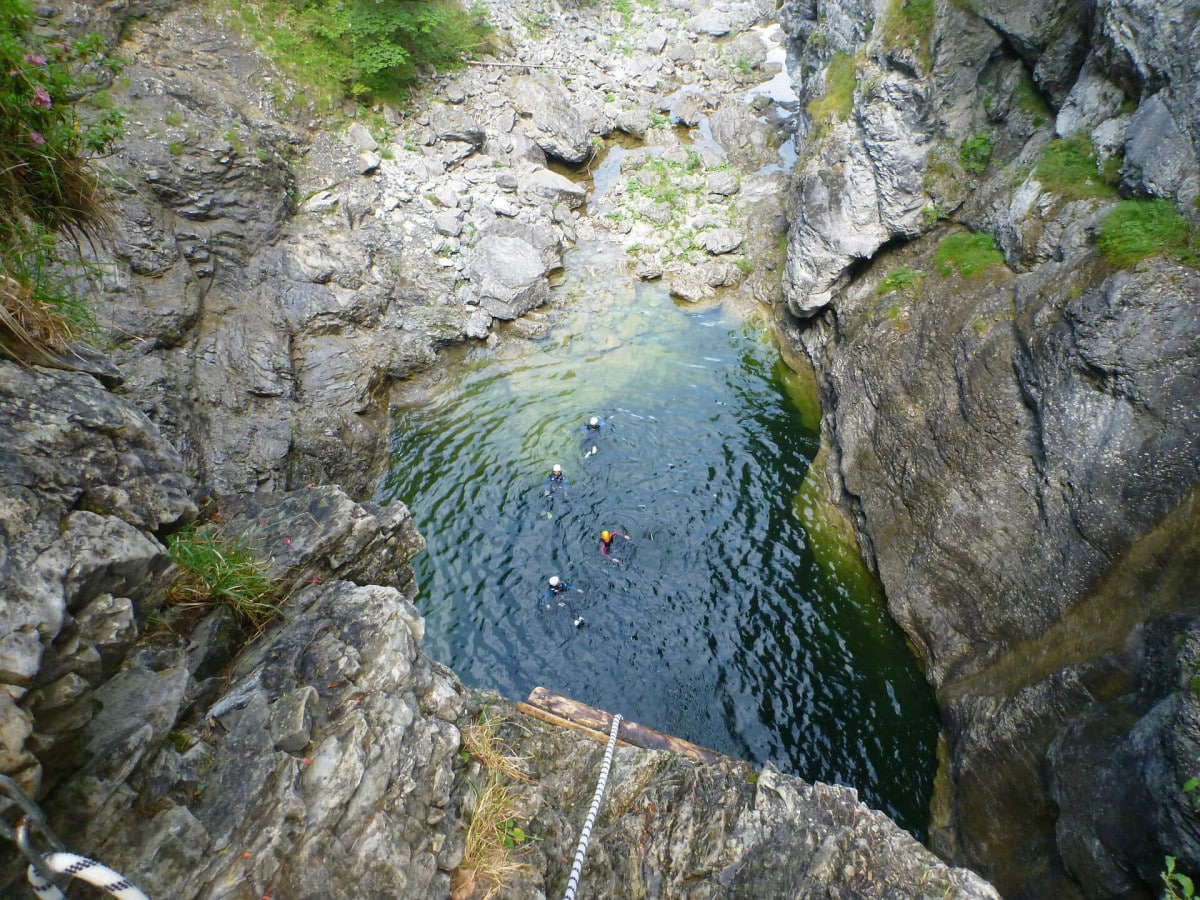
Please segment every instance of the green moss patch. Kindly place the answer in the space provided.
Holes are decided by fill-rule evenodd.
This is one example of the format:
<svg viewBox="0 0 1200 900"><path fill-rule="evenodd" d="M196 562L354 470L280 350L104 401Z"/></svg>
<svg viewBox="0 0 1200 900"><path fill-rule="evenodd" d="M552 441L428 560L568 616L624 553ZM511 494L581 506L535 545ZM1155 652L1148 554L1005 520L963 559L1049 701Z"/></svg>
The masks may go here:
<svg viewBox="0 0 1200 900"><path fill-rule="evenodd" d="M853 109L853 97L856 84L856 59L848 54L838 52L833 55L826 71L824 96L811 101L808 108L812 121L818 129L833 123L846 120Z"/></svg>
<svg viewBox="0 0 1200 900"><path fill-rule="evenodd" d="M1124 201L1116 205L1103 221L1097 247L1107 260L1115 266L1123 268L1131 267L1143 259L1155 255L1169 255L1195 266L1198 260L1198 250L1188 222L1169 201L1160 199Z"/></svg>
<svg viewBox="0 0 1200 900"><path fill-rule="evenodd" d="M964 278L975 277L995 265L1000 265L1004 263L1003 255L990 235L980 232L954 234L944 239L939 245L935 253L935 264L940 275L948 276L956 271Z"/></svg>
<svg viewBox="0 0 1200 900"><path fill-rule="evenodd" d="M1055 139L1048 144L1035 169L1035 176L1047 190L1069 200L1077 200L1095 198L1111 198L1116 196L1115 188L1101 177L1094 147L1087 135L1078 135L1068 139Z"/></svg>

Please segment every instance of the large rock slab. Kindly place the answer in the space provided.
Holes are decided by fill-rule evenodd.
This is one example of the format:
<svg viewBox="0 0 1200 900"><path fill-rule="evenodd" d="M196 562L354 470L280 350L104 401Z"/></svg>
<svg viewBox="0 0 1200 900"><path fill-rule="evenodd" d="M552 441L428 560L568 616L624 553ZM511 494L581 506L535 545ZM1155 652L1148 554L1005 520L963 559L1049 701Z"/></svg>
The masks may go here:
<svg viewBox="0 0 1200 900"><path fill-rule="evenodd" d="M577 165L587 160L592 152L589 132L583 116L575 109L570 94L557 82L544 77L529 75L519 79L512 93L512 102L522 116L522 125L537 144L548 156Z"/></svg>
<svg viewBox="0 0 1200 900"><path fill-rule="evenodd" d="M520 236L490 234L481 239L474 252L471 264L471 271L481 307L497 319L513 320L545 302L549 296L549 285L546 278L550 270L542 260L542 255L534 244Z"/></svg>

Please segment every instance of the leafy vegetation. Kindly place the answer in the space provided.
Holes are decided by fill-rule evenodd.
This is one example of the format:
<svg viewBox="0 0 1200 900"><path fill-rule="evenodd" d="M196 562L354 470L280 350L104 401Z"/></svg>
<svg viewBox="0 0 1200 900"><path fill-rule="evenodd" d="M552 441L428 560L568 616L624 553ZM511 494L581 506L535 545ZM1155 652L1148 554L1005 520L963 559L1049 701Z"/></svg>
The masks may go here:
<svg viewBox="0 0 1200 900"><path fill-rule="evenodd" d="M1035 176L1047 190L1069 200L1116 197L1114 186L1105 182L1101 177L1094 147L1087 135L1078 135L1067 139L1055 139L1047 145L1035 169Z"/></svg>
<svg viewBox="0 0 1200 900"><path fill-rule="evenodd" d="M1106 259L1116 267L1127 268L1152 255L1169 255L1195 266L1198 259L1197 249L1188 222L1169 201L1161 199L1147 200L1130 200L1119 203L1110 211L1103 221L1097 246Z"/></svg>
<svg viewBox="0 0 1200 900"><path fill-rule="evenodd" d="M934 261L940 275L949 277L955 270L964 278L975 277L994 265L1003 264L1004 258L991 236L982 232L962 232L948 236L940 243L935 253Z"/></svg>
<svg viewBox="0 0 1200 900"><path fill-rule="evenodd" d="M206 610L223 604L244 624L257 630L281 613L276 585L269 574L269 563L254 552L243 539L225 536L214 525L189 526L168 539L168 547L171 557L181 570L169 592L172 605Z"/></svg>
<svg viewBox="0 0 1200 900"><path fill-rule="evenodd" d="M809 103L808 110L815 128L820 130L829 125L847 119L853 108L853 96L856 84L857 60L846 53L836 52L830 60L825 77L825 94Z"/></svg>
<svg viewBox="0 0 1200 900"><path fill-rule="evenodd" d="M972 174L981 175L986 171L989 163L994 145L994 140L991 134L984 132L979 132L964 140L960 148L960 159L965 169Z"/></svg>
<svg viewBox="0 0 1200 900"><path fill-rule="evenodd" d="M1184 900L1195 896L1194 884L1191 878L1183 873L1176 871L1176 857L1169 856L1165 857L1165 871L1160 874L1165 886L1164 897L1174 900Z"/></svg>
<svg viewBox="0 0 1200 900"><path fill-rule="evenodd" d="M885 277L881 280L876 289L876 296L882 296L899 291L904 291L911 287L917 287L925 275L922 271L903 266L899 266L890 270Z"/></svg>
<svg viewBox="0 0 1200 900"><path fill-rule="evenodd" d="M402 100L422 68L453 69L461 65L464 58L487 47L493 35L481 4L465 9L453 0L408 0L402 3L372 0L225 0L236 15L235 20L286 72L330 101L344 96L362 100Z"/></svg>
<svg viewBox="0 0 1200 900"><path fill-rule="evenodd" d="M90 326L90 317L73 290L74 279L58 260L56 237L63 234L75 244L96 237L105 225L100 188L88 160L109 151L122 132L122 113L108 102L88 118L76 113L78 102L97 92L118 65L104 54L102 43L96 36L73 42L44 39L35 28L36 20L25 0L0 0L0 74L0 124L0 354L25 362L37 362L61 351Z"/></svg>
<svg viewBox="0 0 1200 900"><path fill-rule="evenodd" d="M931 64L931 48L935 11L934 0L889 0L884 22L884 47L890 49L906 49L912 51L926 72Z"/></svg>

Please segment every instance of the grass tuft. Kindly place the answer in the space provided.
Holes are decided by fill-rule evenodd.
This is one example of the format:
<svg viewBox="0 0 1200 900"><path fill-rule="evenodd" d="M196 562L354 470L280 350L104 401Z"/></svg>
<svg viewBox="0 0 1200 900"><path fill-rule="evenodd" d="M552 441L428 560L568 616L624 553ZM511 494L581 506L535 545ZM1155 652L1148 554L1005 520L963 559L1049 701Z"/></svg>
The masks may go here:
<svg viewBox="0 0 1200 900"><path fill-rule="evenodd" d="M465 847L462 862L452 875L452 897L456 900L468 898L489 898L502 896L506 885L519 876L532 873L534 868L513 851L530 837L513 824L518 811L517 797L512 788L505 785L500 777L492 773L482 786L475 789L473 808L465 839Z"/></svg>
<svg viewBox="0 0 1200 900"><path fill-rule="evenodd" d="M525 782L529 780L523 766L524 758L514 756L510 748L499 739L498 730L503 721L501 717L491 713L486 706L479 713L476 722L463 728L462 733L463 748L466 753L480 762L485 768L515 781Z"/></svg>
<svg viewBox="0 0 1200 900"><path fill-rule="evenodd" d="M1162 199L1147 200L1129 200L1116 204L1103 221L1097 247L1106 259L1114 266L1127 268L1152 255L1170 255L1190 265L1196 265L1198 260L1197 248L1187 221L1169 201Z"/></svg>
<svg viewBox="0 0 1200 900"><path fill-rule="evenodd" d="M934 260L939 274L945 277L956 271L964 278L972 278L982 273L992 266L1005 263L1003 255L990 235L982 232L966 232L950 235L941 242L936 250Z"/></svg>
<svg viewBox="0 0 1200 900"><path fill-rule="evenodd" d="M1068 139L1055 139L1047 145L1035 169L1035 176L1042 184L1045 189L1068 200L1074 200L1112 198L1116 196L1116 189L1101 177L1094 146L1086 135L1078 135Z"/></svg>
<svg viewBox="0 0 1200 900"><path fill-rule="evenodd" d="M521 850L530 841L539 839L525 832L516 822L519 798L513 782L525 783L529 780L523 764L524 758L514 756L511 750L499 737L499 728L504 720L484 707L473 724L462 729L463 754L478 760L486 774L483 784L474 788L472 810L466 836L462 862L452 875L452 898L487 898L501 896L514 878L531 873L533 868L521 858Z"/></svg>
<svg viewBox="0 0 1200 900"><path fill-rule="evenodd" d="M207 609L219 605L228 607L240 622L255 630L259 630L282 613L277 586L269 574L270 564L254 552L242 538L225 536L214 526L210 524L185 528L168 539L168 547L171 557L181 570L169 592L169 601L178 608Z"/></svg>

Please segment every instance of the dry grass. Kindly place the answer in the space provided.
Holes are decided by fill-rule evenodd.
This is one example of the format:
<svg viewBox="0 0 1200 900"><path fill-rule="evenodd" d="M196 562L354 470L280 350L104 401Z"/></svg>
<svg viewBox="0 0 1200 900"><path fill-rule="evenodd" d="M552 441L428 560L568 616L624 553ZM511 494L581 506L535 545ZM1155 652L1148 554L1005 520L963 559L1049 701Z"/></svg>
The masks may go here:
<svg viewBox="0 0 1200 900"><path fill-rule="evenodd" d="M524 757L516 757L510 748L499 739L498 730L503 721L501 717L490 712L486 706L480 712L475 723L462 729L462 741L464 750L472 757L479 761L488 771L518 782L528 782L528 776L523 767Z"/></svg>
<svg viewBox="0 0 1200 900"><path fill-rule="evenodd" d="M57 354L62 353L76 337L76 331L71 322L64 318L59 309L38 296L31 284L0 271L0 355L25 364L47 364Z"/></svg>
<svg viewBox="0 0 1200 900"><path fill-rule="evenodd" d="M456 900L482 900L502 895L506 885L516 878L532 872L532 867L521 858L525 843L530 838L515 823L519 810L518 788L511 782L526 783L529 777L523 766L524 758L516 756L497 734L503 719L484 707L475 723L463 728L463 750L481 764L486 774L486 781L473 789L474 801L466 836L463 860L452 876L452 897Z"/></svg>
<svg viewBox="0 0 1200 900"><path fill-rule="evenodd" d="M520 843L513 838L511 824L517 812L517 799L513 788L505 784L498 774L490 773L486 783L474 791L475 802L466 836L463 860L452 876L452 897L456 900L485 900L502 895L506 885L515 878L532 872L532 866L522 860Z"/></svg>

